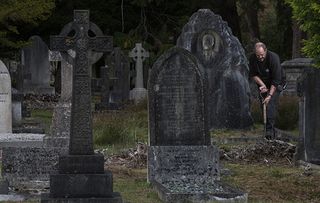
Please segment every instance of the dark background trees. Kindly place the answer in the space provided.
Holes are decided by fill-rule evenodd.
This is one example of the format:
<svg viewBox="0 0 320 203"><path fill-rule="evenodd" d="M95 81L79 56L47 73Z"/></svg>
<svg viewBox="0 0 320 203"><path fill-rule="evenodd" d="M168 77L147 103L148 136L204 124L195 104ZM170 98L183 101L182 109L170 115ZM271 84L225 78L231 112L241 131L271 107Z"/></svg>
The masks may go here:
<svg viewBox="0 0 320 203"><path fill-rule="evenodd" d="M192 14L201 8L208 8L217 14L221 15L224 20L227 21L235 36L237 36L248 53L251 52L253 43L258 40L264 41L270 49L280 54L282 60L288 59L292 56L300 56L299 45L301 40L296 35L292 35L292 24L295 29L296 33L301 33L296 23L291 20L292 15L290 6L283 0L192 0L110 0L106 1L98 0L26 0L22 1L12 0L1 0L5 3L0 5L0 57L12 56L12 52L17 50L31 35L40 35L47 43L49 40L49 35L58 34L64 25L73 19L73 9L90 9L90 20L97 24L105 34L114 36L114 44L125 49L131 49L136 41L143 42L145 47L156 56L175 44L177 38L180 34L182 28ZM10 6L13 8L22 8L21 10L17 9L13 12L6 12ZM21 16L16 19L15 16ZM293 48L294 54L291 53Z"/></svg>

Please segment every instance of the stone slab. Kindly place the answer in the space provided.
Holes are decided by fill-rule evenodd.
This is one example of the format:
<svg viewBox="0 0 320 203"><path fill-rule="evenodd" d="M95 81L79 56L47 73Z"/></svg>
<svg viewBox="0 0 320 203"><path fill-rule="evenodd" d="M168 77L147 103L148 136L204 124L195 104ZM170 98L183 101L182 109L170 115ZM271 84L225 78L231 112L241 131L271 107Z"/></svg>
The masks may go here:
<svg viewBox="0 0 320 203"><path fill-rule="evenodd" d="M19 147L17 146L26 147L38 147L42 146L43 138L46 135L44 134L33 134L23 133L19 134L11 133L0 133L0 148L5 147Z"/></svg>
<svg viewBox="0 0 320 203"><path fill-rule="evenodd" d="M121 203L123 202L121 197L119 193L114 192L111 197L95 198L50 198L48 194L43 194L41 197L41 203Z"/></svg>
<svg viewBox="0 0 320 203"><path fill-rule="evenodd" d="M107 171L103 174L52 174L50 177L50 197L55 198L72 198L72 197L76 198L99 197L105 197L112 196L113 192L113 180L111 172Z"/></svg>
<svg viewBox="0 0 320 203"><path fill-rule="evenodd" d="M211 183L205 183L202 185L183 185L179 185L179 191L172 188L176 188L174 187L167 186L171 183L163 184L156 181L151 182L158 194L159 198L163 201L167 203L183 203L187 202L194 203L199 203L199 202L203 203L224 202L228 202L232 203L239 202L247 202L248 196L247 194L239 190L233 188L228 185L216 181Z"/></svg>
<svg viewBox="0 0 320 203"><path fill-rule="evenodd" d="M100 174L104 173L104 157L105 156L96 154L94 155L72 155L60 156L59 159L59 171L60 173L69 174L97 174L101 173Z"/></svg>
<svg viewBox="0 0 320 203"><path fill-rule="evenodd" d="M179 180L183 179L187 181L192 181L196 180L200 182L208 178L213 179L219 179L220 174L219 167L219 156L218 149L214 146L150 146L148 149L148 177L150 182L155 179L160 182L168 180L172 181Z"/></svg>

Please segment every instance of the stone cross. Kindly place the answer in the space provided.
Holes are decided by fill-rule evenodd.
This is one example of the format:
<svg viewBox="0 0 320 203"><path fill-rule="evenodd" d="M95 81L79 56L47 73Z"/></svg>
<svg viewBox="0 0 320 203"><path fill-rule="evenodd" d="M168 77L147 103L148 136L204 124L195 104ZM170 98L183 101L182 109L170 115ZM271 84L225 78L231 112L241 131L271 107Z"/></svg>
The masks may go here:
<svg viewBox="0 0 320 203"><path fill-rule="evenodd" d="M112 50L112 37L108 36L103 36L89 37L88 33L90 27L89 14L89 10L74 10L74 25L75 35L71 37L69 36L51 36L50 42L52 50L61 51L67 51L71 49L75 50L76 53L75 64L73 72L72 99L71 122L70 136L69 155L89 155L93 154L92 116L91 113L91 84L89 64L89 51L104 52Z"/></svg>
<svg viewBox="0 0 320 203"><path fill-rule="evenodd" d="M147 51L143 48L141 43L136 43L135 49L134 47L129 54L129 57L133 58L134 61L136 61L136 75L135 88L143 88L143 61L147 58L149 57L149 52Z"/></svg>

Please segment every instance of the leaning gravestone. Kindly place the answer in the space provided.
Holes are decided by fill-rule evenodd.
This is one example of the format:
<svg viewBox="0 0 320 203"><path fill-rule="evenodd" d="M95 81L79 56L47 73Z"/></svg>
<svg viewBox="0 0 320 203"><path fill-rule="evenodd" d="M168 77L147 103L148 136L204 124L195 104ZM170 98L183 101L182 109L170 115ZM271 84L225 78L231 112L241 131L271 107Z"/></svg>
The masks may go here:
<svg viewBox="0 0 320 203"><path fill-rule="evenodd" d="M148 149L148 179L154 186L163 201L172 203L179 202L200 202L224 200L225 201L246 201L247 195L239 191L233 189L219 181L220 177L219 166L219 156L218 149L214 146L210 144L210 138L208 128L206 105L207 105L207 80L200 71L200 65L195 57L189 52L180 48L172 48L158 59L153 66L149 80L148 90L149 100L150 147Z"/></svg>
<svg viewBox="0 0 320 203"><path fill-rule="evenodd" d="M143 48L141 43L136 43L136 45L129 53L129 57L133 58L133 59L136 63L135 67L136 71L135 88L131 90L130 95L130 99L137 103L141 100L145 98L147 94L147 90L144 88L143 83L144 85L143 78L143 61L147 58L149 57L149 52L147 51Z"/></svg>
<svg viewBox="0 0 320 203"><path fill-rule="evenodd" d="M12 133L12 110L11 91L11 80L9 72L4 63L0 60L0 133Z"/></svg>
<svg viewBox="0 0 320 203"><path fill-rule="evenodd" d="M192 15L188 23L184 26L181 34L177 41L177 46L186 49L196 56L202 65L201 71L208 76L209 86L208 92L209 103L208 101L209 121L209 125L210 129L229 128L233 128L238 129L250 127L253 123L250 112L250 91L248 79L248 64L244 50L237 38L233 36L231 31L226 22L222 20L220 16L216 15L208 9L201 9Z"/></svg>
<svg viewBox="0 0 320 203"><path fill-rule="evenodd" d="M113 192L112 185L112 173L104 170L104 158L102 155L94 154L93 147L93 143L91 111L91 85L88 55L88 50L94 50L98 52L108 51L112 51L112 38L104 36L90 37L86 34L90 31L89 22L89 11L85 10L74 10L74 22L75 36L72 38L64 36L52 36L50 41L52 50L66 51L72 48L76 51L76 55L73 73L72 98L71 123L69 151L68 155L59 156L59 166L58 174L52 174L50 177L50 193L48 198L45 194L40 202L110 202L115 203L122 202L120 195Z"/></svg>
<svg viewBox="0 0 320 203"><path fill-rule="evenodd" d="M25 65L24 66L25 71L30 74L30 77L24 79L24 93L43 94L54 94L54 88L50 86L50 78L51 74L50 69L49 59L48 55L49 51L47 46L42 40L39 36L34 36L30 38L31 45L23 49L24 61Z"/></svg>
<svg viewBox="0 0 320 203"><path fill-rule="evenodd" d="M320 130L319 126L320 122L320 83L319 79L320 75L320 69L310 67L305 70L303 74L300 78L298 84L298 92L301 97L299 107L300 110L299 115L299 129L300 137L297 149L296 159L311 163L320 165Z"/></svg>

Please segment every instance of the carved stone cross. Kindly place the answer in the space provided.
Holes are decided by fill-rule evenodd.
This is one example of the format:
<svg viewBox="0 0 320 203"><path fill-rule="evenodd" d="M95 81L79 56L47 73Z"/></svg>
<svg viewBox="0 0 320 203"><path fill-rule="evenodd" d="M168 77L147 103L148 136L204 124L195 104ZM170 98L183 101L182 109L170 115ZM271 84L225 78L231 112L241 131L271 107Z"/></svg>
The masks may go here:
<svg viewBox="0 0 320 203"><path fill-rule="evenodd" d="M73 72L72 98L71 121L70 138L69 155L90 155L94 153L93 148L92 122L91 107L91 84L89 64L88 54L90 50L97 52L104 52L111 51L113 47L111 36L102 36L90 37L88 33L90 32L89 10L74 10L74 22L72 28L73 32L66 36L51 36L50 41L51 50L62 51L67 51L71 49L75 50L76 54L75 60L75 64ZM74 36L68 36L73 33L74 33Z"/></svg>
<svg viewBox="0 0 320 203"><path fill-rule="evenodd" d="M149 52L147 51L143 48L141 43L136 43L136 45L134 49L129 53L129 57L133 58L134 61L136 61L136 79L135 88L143 88L143 61L147 58L149 57Z"/></svg>

